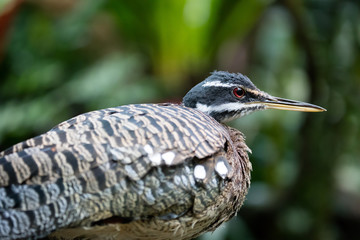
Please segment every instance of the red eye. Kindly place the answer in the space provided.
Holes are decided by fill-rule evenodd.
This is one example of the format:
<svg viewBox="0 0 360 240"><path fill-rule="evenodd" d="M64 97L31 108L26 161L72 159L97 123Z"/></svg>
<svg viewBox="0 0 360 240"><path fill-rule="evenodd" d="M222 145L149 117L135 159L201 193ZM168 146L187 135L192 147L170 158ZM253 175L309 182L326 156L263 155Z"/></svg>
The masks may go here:
<svg viewBox="0 0 360 240"><path fill-rule="evenodd" d="M236 96L234 97L241 98L245 95L245 90L242 88L238 87L233 89L233 94Z"/></svg>

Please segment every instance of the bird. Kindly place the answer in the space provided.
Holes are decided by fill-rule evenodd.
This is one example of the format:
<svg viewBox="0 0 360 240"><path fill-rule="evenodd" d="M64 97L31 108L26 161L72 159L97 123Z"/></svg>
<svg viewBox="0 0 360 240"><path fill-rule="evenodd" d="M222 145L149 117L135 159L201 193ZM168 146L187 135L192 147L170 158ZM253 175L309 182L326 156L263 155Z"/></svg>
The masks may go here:
<svg viewBox="0 0 360 240"><path fill-rule="evenodd" d="M184 96L182 103L134 104L108 108L82 114L61 123L45 133L17 144L0 153L0 239L110 239L191 239L216 228L236 215L243 203L250 186L250 175L252 167L249 157L250 150L245 142L245 137L239 130L229 127L224 123L259 110L276 109L310 112L321 112L326 110L316 105L272 96L258 89L245 74L214 71L206 79L195 86Z"/></svg>

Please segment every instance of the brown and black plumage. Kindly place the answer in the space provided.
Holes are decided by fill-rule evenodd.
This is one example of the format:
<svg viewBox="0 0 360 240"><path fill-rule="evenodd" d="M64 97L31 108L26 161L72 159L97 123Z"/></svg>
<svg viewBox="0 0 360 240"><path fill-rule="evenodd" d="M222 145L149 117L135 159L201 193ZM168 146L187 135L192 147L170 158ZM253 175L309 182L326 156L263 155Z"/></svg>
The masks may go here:
<svg viewBox="0 0 360 240"><path fill-rule="evenodd" d="M251 164L248 157L248 150L241 132L222 123L260 109L272 108L302 111L324 111L320 107L310 104L273 97L259 90L243 75L224 72L214 72L210 77L196 86L185 96L182 104L147 104L129 105L95 111L80 115L60 124L44 134L15 145L0 153L0 239L38 238L67 239L81 238L92 239L191 239L204 232L214 230L222 223L230 219L240 209L250 184Z"/></svg>

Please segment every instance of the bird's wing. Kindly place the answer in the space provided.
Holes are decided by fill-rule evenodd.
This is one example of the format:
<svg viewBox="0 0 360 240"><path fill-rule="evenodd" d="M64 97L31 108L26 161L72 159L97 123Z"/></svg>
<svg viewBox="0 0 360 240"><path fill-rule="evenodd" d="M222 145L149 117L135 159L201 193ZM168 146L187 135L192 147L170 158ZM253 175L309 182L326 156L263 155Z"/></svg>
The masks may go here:
<svg viewBox="0 0 360 240"><path fill-rule="evenodd" d="M79 224L86 220L92 222L116 215L129 218L160 215L166 217L176 216L191 207L193 199L189 198L189 188L195 188L193 174L193 159L203 159L221 151L227 140L226 132L221 124L201 112L178 105L143 104L124 106L91 112L76 117L62 123L46 133L18 144L0 154L0 236L15 236L15 238L31 236L41 236L60 227ZM173 205L173 198L179 199L180 209ZM178 167L186 162L190 162L188 167ZM218 182L212 182L208 187L215 187Z"/></svg>
<svg viewBox="0 0 360 240"><path fill-rule="evenodd" d="M196 157L200 159L213 154L223 147L226 140L226 133L222 125L198 111L177 105L142 104L144 105L130 105L96 111L83 114L62 123L46 133L18 144L0 153L0 187L13 184L32 183L39 183L63 177L71 177L103 164L111 160L125 167L124 172L134 180L140 179L151 167L164 165L171 166L184 162L188 158Z"/></svg>

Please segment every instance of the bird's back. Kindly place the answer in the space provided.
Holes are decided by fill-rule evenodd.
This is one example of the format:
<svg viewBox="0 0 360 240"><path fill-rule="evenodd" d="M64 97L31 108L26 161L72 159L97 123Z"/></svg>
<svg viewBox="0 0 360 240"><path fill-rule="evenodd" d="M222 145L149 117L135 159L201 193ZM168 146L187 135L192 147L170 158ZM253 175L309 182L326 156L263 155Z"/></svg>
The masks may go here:
<svg viewBox="0 0 360 240"><path fill-rule="evenodd" d="M240 132L219 123L209 116L197 110L174 104L139 104L106 109L83 114L62 123L46 133L18 144L0 153L0 239L12 239L30 237L43 237L56 230L63 229L52 234L53 237L72 238L84 236L101 238L104 232L111 233L114 238L136 239L141 235L147 234L149 238L167 239L176 236L184 238L192 238L204 231L214 229L233 215L242 203L248 187L251 167L247 154L248 149Z"/></svg>

